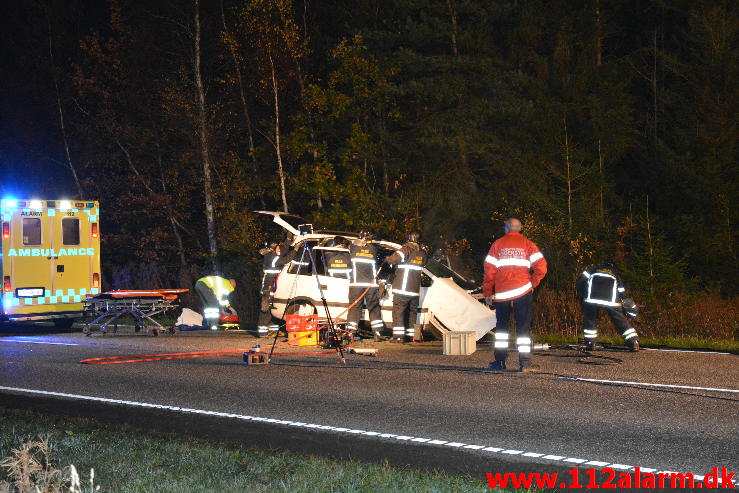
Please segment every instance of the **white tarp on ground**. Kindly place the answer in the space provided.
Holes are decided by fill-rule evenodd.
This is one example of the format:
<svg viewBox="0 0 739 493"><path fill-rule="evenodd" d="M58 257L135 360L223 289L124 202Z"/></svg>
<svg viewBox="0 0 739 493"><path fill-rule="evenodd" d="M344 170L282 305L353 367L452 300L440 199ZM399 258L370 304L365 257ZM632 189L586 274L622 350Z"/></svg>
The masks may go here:
<svg viewBox="0 0 739 493"><path fill-rule="evenodd" d="M200 314L188 308L183 308L181 314L176 322L176 326L202 326L203 322L203 316Z"/></svg>
<svg viewBox="0 0 739 493"><path fill-rule="evenodd" d="M422 307L429 310L445 327L454 332L467 331L475 331L477 341L496 326L495 312L474 298L466 291L459 286L451 278L436 278L431 286L426 292L422 302Z"/></svg>

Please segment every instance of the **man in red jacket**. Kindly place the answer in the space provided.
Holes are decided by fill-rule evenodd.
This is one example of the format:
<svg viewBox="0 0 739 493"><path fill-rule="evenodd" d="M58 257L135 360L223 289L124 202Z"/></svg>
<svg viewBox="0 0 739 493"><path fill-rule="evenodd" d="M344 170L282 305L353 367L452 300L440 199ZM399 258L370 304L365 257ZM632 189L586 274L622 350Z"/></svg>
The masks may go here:
<svg viewBox="0 0 739 493"><path fill-rule="evenodd" d="M494 361L488 365L489 370L504 371L509 345L509 321L512 310L517 324L517 336L516 343L519 355L519 371L525 371L530 362L532 342L530 336L530 328L532 316L532 300L533 292L547 273L547 263L536 244L520 234L522 227L520 220L516 218L509 218L505 223L505 235L493 243L485 260L484 269L483 294L488 305L495 303L496 317L497 322L494 330L495 336L493 346Z"/></svg>

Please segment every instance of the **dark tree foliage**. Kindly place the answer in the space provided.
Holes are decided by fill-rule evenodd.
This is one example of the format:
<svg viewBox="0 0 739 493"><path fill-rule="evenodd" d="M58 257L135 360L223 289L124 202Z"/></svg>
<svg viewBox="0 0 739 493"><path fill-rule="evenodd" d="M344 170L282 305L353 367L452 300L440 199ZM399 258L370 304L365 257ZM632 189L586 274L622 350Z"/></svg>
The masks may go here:
<svg viewBox="0 0 739 493"><path fill-rule="evenodd" d="M396 241L411 229L421 229L427 242L471 277L480 279L482 257L507 215L516 214L550 260L549 290L570 291L576 272L586 264L615 258L633 287L657 301L666 294L712 288L730 296L737 295L737 140L737 78L739 3L729 0L690 1L610 0L357 0L353 1L224 0L200 3L201 69L205 92L207 141L211 154L219 259L223 269L237 270L244 279L255 279L255 247L266 238L247 211L284 208L326 227L350 230L369 227ZM36 1L17 5L7 16L3 41L16 56L8 65L7 90L21 93L15 100L4 90L1 151L4 193L26 188L39 195L77 194L64 151L51 84L56 76L71 156L86 197L101 200L106 216L106 262L112 271L134 261L165 266L163 282L185 282L208 257L205 210L193 66L194 2L111 0L103 10L98 2ZM23 122L23 101L33 101Z"/></svg>

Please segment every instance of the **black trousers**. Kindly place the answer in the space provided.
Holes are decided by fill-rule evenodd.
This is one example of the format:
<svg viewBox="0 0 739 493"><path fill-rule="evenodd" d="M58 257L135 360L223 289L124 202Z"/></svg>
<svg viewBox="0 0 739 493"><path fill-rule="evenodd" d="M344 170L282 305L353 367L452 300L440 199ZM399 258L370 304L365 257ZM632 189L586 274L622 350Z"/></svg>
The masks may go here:
<svg viewBox="0 0 739 493"><path fill-rule="evenodd" d="M519 353L519 361L526 361L530 359L532 342L530 336L530 332L532 316L533 293L529 293L516 299L495 303L496 315L496 326L494 330L495 336L493 343L493 354L496 361L504 362L508 355L508 351L511 338L509 331L511 313L513 312L516 322L516 343Z"/></svg>
<svg viewBox="0 0 739 493"><path fill-rule="evenodd" d="M409 337L412 338L414 334L414 330L413 326L417 320L417 311L419 303L419 297L394 294L393 297L393 309L392 313L393 319L393 338Z"/></svg>
<svg viewBox="0 0 739 493"><path fill-rule="evenodd" d="M597 321L600 310L603 309L607 313L615 327L623 337L627 331L632 330L626 317L623 313L621 307L610 307L584 302L582 304L583 313L582 332L585 333L588 339L595 339L597 336Z"/></svg>
<svg viewBox="0 0 739 493"><path fill-rule="evenodd" d="M382 321L381 306L380 307L379 287L370 287L363 299L350 308L347 317L347 321L349 326L349 330L354 331L357 329L363 307L366 306L369 313L370 324L376 325L378 321ZM365 291L366 287L356 286L349 286L349 303L352 303Z"/></svg>
<svg viewBox="0 0 739 493"><path fill-rule="evenodd" d="M205 284L201 281L197 281L194 287L195 292L199 297L202 303L204 308L213 307L220 308L219 302L212 289Z"/></svg>
<svg viewBox="0 0 739 493"><path fill-rule="evenodd" d="M270 274L266 274L263 279L260 304L260 312L258 322L258 331L265 334L272 321L272 317L270 307L272 300L272 294L273 286L276 275Z"/></svg>

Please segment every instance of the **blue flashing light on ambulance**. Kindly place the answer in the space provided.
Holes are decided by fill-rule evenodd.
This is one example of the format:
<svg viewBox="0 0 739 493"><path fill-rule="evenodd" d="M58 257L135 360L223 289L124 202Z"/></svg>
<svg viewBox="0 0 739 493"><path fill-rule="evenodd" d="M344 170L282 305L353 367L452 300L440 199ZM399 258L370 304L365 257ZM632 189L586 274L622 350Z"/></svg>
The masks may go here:
<svg viewBox="0 0 739 493"><path fill-rule="evenodd" d="M0 321L38 321L51 320L59 327L70 327L74 320L82 315L83 305L86 296L99 294L101 286L99 216L99 207L97 201L46 200L5 198L0 201L0 218L2 222L2 236L0 246L0 276L2 283L0 290Z"/></svg>

